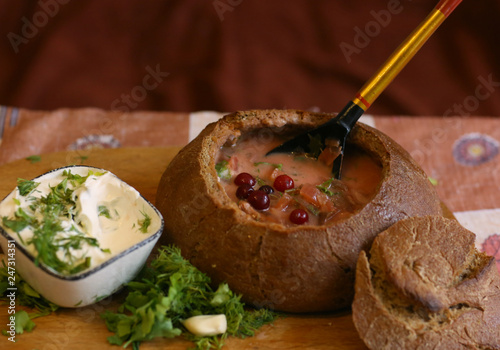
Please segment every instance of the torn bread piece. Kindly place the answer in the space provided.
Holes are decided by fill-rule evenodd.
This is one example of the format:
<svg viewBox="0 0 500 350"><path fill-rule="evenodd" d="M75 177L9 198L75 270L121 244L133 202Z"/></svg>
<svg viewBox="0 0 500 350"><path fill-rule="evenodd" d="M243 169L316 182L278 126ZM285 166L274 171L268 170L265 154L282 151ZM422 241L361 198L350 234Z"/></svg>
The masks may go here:
<svg viewBox="0 0 500 350"><path fill-rule="evenodd" d="M368 255L364 251L360 253L356 271L355 296L352 308L354 324L366 345L372 349L500 349L500 278L494 258L478 251L474 246L475 235L461 226L457 221L437 216L427 216L402 220L377 236Z"/></svg>

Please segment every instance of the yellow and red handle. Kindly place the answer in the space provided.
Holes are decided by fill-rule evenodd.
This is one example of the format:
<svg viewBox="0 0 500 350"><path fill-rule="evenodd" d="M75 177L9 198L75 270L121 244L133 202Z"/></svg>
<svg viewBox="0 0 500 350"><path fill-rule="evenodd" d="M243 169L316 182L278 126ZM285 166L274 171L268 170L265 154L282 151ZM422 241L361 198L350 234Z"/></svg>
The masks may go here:
<svg viewBox="0 0 500 350"><path fill-rule="evenodd" d="M427 17L405 40L394 52L371 78L365 84L358 92L352 102L358 106L365 112L380 94L411 59L433 33L444 21L455 8L460 4L462 0L441 0Z"/></svg>

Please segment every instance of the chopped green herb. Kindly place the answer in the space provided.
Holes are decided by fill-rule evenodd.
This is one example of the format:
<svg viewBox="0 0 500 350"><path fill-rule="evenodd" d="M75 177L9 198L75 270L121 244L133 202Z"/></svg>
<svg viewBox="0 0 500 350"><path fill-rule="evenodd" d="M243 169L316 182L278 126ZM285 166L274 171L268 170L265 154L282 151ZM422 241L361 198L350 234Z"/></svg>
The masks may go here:
<svg viewBox="0 0 500 350"><path fill-rule="evenodd" d="M210 286L210 278L198 270L182 257L178 248L170 246L160 248L157 256L151 263L151 267L145 267L137 278L127 285L128 294L124 303L120 307L117 313L107 311L100 315L105 321L108 328L114 335L108 338L109 343L126 347L131 344L135 349L139 347L140 342L150 340L157 337L171 338L182 334L186 338L194 342L197 349L221 348L225 339L229 336L245 337L254 335L255 331L264 324L273 322L277 315L265 309L248 311L240 300L240 296L235 295L226 284L221 284L215 292ZM227 332L221 336L201 337L190 334L182 327L181 320L197 315L206 314L223 314L227 315Z"/></svg>
<svg viewBox="0 0 500 350"><path fill-rule="evenodd" d="M72 181L70 182L74 185L73 186L81 185L91 176L101 176L105 174L107 172L101 172L89 170L87 176L82 176L78 174L72 174L70 170L64 170L63 172L63 176L66 176L67 180Z"/></svg>
<svg viewBox="0 0 500 350"><path fill-rule="evenodd" d="M268 165L273 167L279 170L282 170L283 166L283 164L277 163L261 162L256 162L255 161L254 166L264 165Z"/></svg>
<svg viewBox="0 0 500 350"><path fill-rule="evenodd" d="M315 187L326 194L331 197L337 194L339 193L337 192L332 192L331 190L331 186L334 181L336 181L337 180L333 177L320 184Z"/></svg>
<svg viewBox="0 0 500 350"><path fill-rule="evenodd" d="M296 195L292 195L292 199L297 203L298 203L300 207L302 207L306 209L311 213L316 216L320 214L320 212L319 208L317 208L312 204L306 201L301 197L303 196L298 195L300 191L298 191L297 190Z"/></svg>
<svg viewBox="0 0 500 350"><path fill-rule="evenodd" d="M2 218L2 222L3 226L10 228L12 230L17 233L21 232L21 231L29 225L28 222L19 220L13 220L7 219L9 218L5 216L3 217Z"/></svg>
<svg viewBox="0 0 500 350"><path fill-rule="evenodd" d="M30 286L27 282L23 280L19 274L15 273L14 278L17 287L16 296L16 304L20 306L28 307L36 310L36 312L27 313L24 311L18 311L16 314L16 333L21 333L24 331L31 331L35 325L31 320L35 318L48 315L60 308L43 297ZM5 302L9 301L7 295L9 292L7 288L9 287L9 278L13 279L4 261L2 261L0 265L0 301Z"/></svg>
<svg viewBox="0 0 500 350"><path fill-rule="evenodd" d="M110 296L106 294L105 295L95 296L95 301L96 303L101 301L107 298L108 297Z"/></svg>
<svg viewBox="0 0 500 350"><path fill-rule="evenodd" d="M437 186L438 184L438 180L434 178L430 177L428 177L429 180L433 186Z"/></svg>
<svg viewBox="0 0 500 350"><path fill-rule="evenodd" d="M151 218L147 213L143 212L140 213L144 216L144 219L142 220L138 220L139 230L139 231L143 233L147 233L149 227L151 223Z"/></svg>
<svg viewBox="0 0 500 350"><path fill-rule="evenodd" d="M300 188L294 188L286 190L283 192L291 196L298 196L300 193Z"/></svg>
<svg viewBox="0 0 500 350"><path fill-rule="evenodd" d="M307 204L305 205L304 205L306 209L314 215L317 216L321 213L321 211L313 205L311 204Z"/></svg>
<svg viewBox="0 0 500 350"><path fill-rule="evenodd" d="M223 160L215 165L215 167L218 177L224 180L230 180L232 175L231 174L229 167L228 168L229 163L227 160Z"/></svg>
<svg viewBox="0 0 500 350"><path fill-rule="evenodd" d="M255 178L258 185L261 186L268 184L265 182L267 181L265 181L259 177L257 177Z"/></svg>
<svg viewBox="0 0 500 350"><path fill-rule="evenodd" d="M106 206L102 205L101 205L99 206L98 207L98 214L99 216L103 216L109 219L111 219L110 213L108 208Z"/></svg>
<svg viewBox="0 0 500 350"><path fill-rule="evenodd" d="M35 324L31 319L29 315L26 311L22 310L21 311L17 311L14 315L15 321L15 330L16 334L21 334L25 332L23 331L31 332L35 326Z"/></svg>
<svg viewBox="0 0 500 350"><path fill-rule="evenodd" d="M34 190L40 183L31 180L27 180L19 178L17 180L17 185L19 192L21 196L26 196Z"/></svg>
<svg viewBox="0 0 500 350"><path fill-rule="evenodd" d="M41 156L37 155L33 155L31 156L30 156L26 158L25 159L29 161L33 164L34 163L40 162L41 160Z"/></svg>
<svg viewBox="0 0 500 350"><path fill-rule="evenodd" d="M80 156L75 158L80 161L80 164L83 164L88 158L88 156Z"/></svg>

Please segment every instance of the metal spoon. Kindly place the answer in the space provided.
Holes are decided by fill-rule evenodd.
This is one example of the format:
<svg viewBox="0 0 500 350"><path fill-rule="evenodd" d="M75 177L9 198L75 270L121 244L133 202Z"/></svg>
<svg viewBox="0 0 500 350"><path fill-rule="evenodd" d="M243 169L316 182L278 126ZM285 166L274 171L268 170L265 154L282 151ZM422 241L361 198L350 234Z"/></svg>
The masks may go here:
<svg viewBox="0 0 500 350"><path fill-rule="evenodd" d="M267 155L274 153L288 153L299 152L309 154L313 152L311 148L311 139L318 147L318 142L322 150L332 142L338 145L339 154L333 162L332 173L336 179L340 179L346 138L355 124L361 116L423 45L427 40L462 0L441 0L426 18L405 40L366 83L336 117L314 129L301 134L269 151Z"/></svg>

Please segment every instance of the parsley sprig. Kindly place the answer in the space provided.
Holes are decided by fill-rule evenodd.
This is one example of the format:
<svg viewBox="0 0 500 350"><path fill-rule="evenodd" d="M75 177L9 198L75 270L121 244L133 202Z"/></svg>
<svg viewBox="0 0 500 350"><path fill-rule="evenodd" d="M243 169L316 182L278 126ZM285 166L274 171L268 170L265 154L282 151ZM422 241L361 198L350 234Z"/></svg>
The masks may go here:
<svg viewBox="0 0 500 350"><path fill-rule="evenodd" d="M255 331L264 324L271 323L277 315L265 309L248 311L240 300L240 296L234 294L224 282L214 291L210 286L210 278L198 270L182 257L178 248L171 246L159 248L158 254L149 267L144 268L138 277L127 285L128 293L125 301L116 313L109 311L104 312L101 316L105 321L109 330L116 333L107 340L112 344L126 346L132 345L136 350L140 343L158 337L170 338L181 335L194 342L196 349L220 349L228 336L246 337L254 335ZM201 337L190 334L182 327L181 320L197 315L204 314L225 314L228 322L227 332L221 336Z"/></svg>
<svg viewBox="0 0 500 350"><path fill-rule="evenodd" d="M36 182L32 180L27 180L19 178L17 181L17 186L19 191L22 196L25 196L32 192L40 183Z"/></svg>
<svg viewBox="0 0 500 350"><path fill-rule="evenodd" d="M7 294L9 293L9 277L14 277L17 289L16 298L17 305L27 307L32 309L29 313L24 310L20 310L15 313L16 333L21 335L24 331L31 332L35 326L35 324L32 320L35 318L49 315L59 309L59 307L46 299L37 292L16 272L12 275L12 270L9 270L4 261L2 260L0 264L0 304L8 302ZM5 334L5 330L1 332Z"/></svg>

